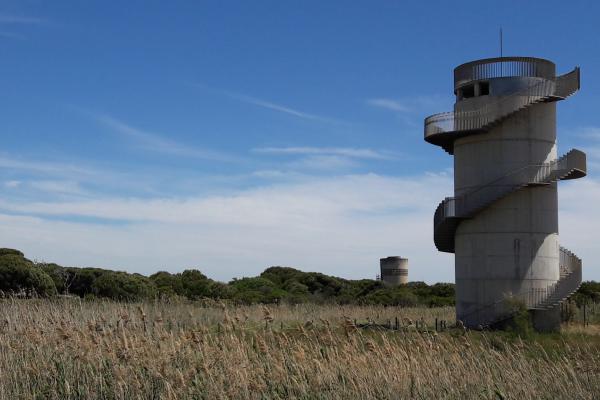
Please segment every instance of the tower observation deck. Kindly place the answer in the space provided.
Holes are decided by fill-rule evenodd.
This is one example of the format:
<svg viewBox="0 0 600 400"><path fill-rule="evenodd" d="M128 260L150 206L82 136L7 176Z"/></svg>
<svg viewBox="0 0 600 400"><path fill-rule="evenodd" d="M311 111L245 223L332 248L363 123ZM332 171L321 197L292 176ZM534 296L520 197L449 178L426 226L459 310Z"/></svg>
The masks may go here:
<svg viewBox="0 0 600 400"><path fill-rule="evenodd" d="M502 324L514 315L519 303L531 311L535 327L540 330L554 330L560 327L560 304L578 289L581 283L582 261L570 251L559 246L557 184L559 180L575 179L586 176L586 154L574 148L558 158L556 139L556 103L574 94L580 87L580 68L556 77L554 62L528 57L503 57L475 61L459 65L454 71L454 90L456 100L453 111L433 115L425 119L425 140L442 148L454 157L454 196L443 199L434 213L434 242L437 250L455 254L456 302L457 319L472 328L484 328Z"/></svg>

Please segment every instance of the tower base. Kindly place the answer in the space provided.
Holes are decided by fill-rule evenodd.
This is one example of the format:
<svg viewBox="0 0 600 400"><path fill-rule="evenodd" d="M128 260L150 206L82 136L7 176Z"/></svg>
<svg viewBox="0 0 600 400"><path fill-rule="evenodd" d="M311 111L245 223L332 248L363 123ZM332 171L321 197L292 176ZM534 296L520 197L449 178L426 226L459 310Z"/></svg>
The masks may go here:
<svg viewBox="0 0 600 400"><path fill-rule="evenodd" d="M561 321L561 317L560 308L561 307L557 306L552 309L548 310L531 310L531 316L534 329L539 332L556 332L560 331Z"/></svg>

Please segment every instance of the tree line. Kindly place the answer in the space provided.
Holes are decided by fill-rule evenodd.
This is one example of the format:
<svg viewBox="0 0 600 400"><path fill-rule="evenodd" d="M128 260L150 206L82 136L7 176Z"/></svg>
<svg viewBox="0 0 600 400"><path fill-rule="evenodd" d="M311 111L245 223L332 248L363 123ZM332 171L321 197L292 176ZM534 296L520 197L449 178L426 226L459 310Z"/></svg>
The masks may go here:
<svg viewBox="0 0 600 400"><path fill-rule="evenodd" d="M454 306L455 291L454 284L446 283L427 284L423 282L413 282L395 287L386 286L383 282L371 279L349 280L314 272L304 272L293 268L276 266L268 268L258 276L234 279L227 283L212 280L196 269L188 269L178 273L161 271L149 276L98 268L87 268L65 267L52 263L33 262L27 259L22 252L12 249L0 249L0 295L52 297L58 295L70 295L88 299L95 298L106 298L121 301L138 301L159 299L177 299L198 300L205 299L226 300L241 304L288 302L295 303L304 302L350 304L373 304L395 306ZM600 284L595 282L584 282L575 299L600 301Z"/></svg>

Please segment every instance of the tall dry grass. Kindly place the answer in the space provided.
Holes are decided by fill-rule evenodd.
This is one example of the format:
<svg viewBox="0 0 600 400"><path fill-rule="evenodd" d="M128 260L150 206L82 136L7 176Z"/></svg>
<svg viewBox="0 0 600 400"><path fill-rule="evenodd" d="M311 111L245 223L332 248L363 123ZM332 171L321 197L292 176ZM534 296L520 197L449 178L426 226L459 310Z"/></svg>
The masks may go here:
<svg viewBox="0 0 600 400"><path fill-rule="evenodd" d="M105 302L7 300L0 302L0 399L289 399L370 399L433 398L484 399L512 398L516 399L597 398L600 391L600 344L595 335L584 340L579 336L552 337L552 344L506 338L503 334L465 332L458 330L437 333L431 330L414 328L416 319L431 327L435 318L451 320L453 309L409 309L329 306L231 307L220 305L201 307L191 304L124 304ZM399 317L403 329L396 331L358 328L353 320L382 322Z"/></svg>

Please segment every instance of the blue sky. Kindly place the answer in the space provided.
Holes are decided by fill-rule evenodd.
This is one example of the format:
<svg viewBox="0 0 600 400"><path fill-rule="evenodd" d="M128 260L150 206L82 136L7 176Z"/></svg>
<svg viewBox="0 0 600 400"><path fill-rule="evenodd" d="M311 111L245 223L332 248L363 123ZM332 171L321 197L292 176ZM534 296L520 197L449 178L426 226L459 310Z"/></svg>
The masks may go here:
<svg viewBox="0 0 600 400"><path fill-rule="evenodd" d="M598 112L600 33L597 22L600 6L595 2L456 2L228 1L210 2L0 1L0 107L2 114L0 161L0 246L24 249L28 257L71 265L100 266L144 273L196 267L215 279L254 275L270 265L285 265L352 278L375 276L379 257L398 254L410 258L412 280L453 281L453 256L436 252L431 239L432 213L439 202L452 192L452 157L423 141L422 122L427 115L452 109L452 69L462 62L499 55L498 29L504 27L504 55L526 55L552 59L562 74L577 65L582 67L582 91L558 106L559 154L576 147L587 151L590 174L586 179L559 185L561 243L584 258L585 279L600 279L594 224L600 215L593 207L600 198L600 182L594 173L600 169L600 123Z"/></svg>

